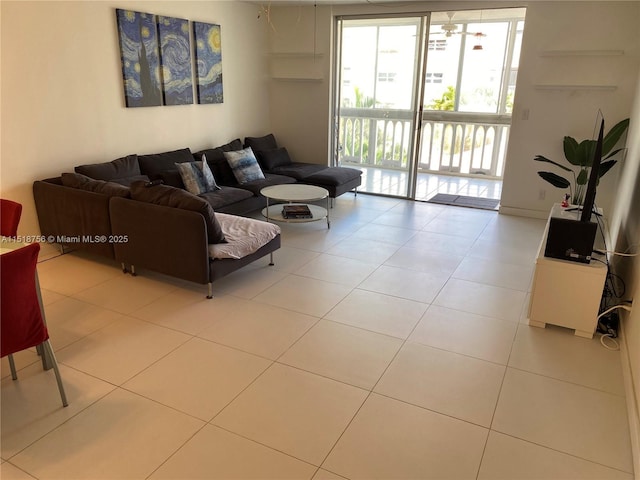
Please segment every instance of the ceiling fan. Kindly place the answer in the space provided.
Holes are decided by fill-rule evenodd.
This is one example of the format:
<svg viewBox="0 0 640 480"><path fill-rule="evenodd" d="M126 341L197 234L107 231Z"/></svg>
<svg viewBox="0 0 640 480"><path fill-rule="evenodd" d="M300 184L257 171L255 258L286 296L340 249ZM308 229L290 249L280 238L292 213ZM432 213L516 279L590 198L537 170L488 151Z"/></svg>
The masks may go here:
<svg viewBox="0 0 640 480"><path fill-rule="evenodd" d="M450 37L454 34L459 34L470 35L480 38L486 36L486 34L479 32L475 32L463 31L459 30L458 25L453 23L452 19L456 12L446 12L447 17L449 19L447 23L441 25L441 32L432 32L435 34L443 34L447 37Z"/></svg>

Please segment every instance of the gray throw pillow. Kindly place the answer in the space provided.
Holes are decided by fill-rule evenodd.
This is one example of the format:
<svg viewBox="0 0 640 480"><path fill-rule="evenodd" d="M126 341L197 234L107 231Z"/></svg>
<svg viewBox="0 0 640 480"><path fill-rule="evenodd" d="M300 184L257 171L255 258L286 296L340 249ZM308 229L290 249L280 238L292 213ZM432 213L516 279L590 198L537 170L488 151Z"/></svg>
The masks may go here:
<svg viewBox="0 0 640 480"><path fill-rule="evenodd" d="M250 146L242 150L229 152L223 152L226 159L233 172L234 175L239 184L241 184L265 178L263 173Z"/></svg>
<svg viewBox="0 0 640 480"><path fill-rule="evenodd" d="M165 206L193 211L197 212L203 215L205 219L209 244L222 243L226 241L220 225L215 216L215 213L211 205L205 200L185 190L165 185L161 185L147 186L148 184L144 182L136 182L131 185L131 198L135 200Z"/></svg>
<svg viewBox="0 0 640 480"><path fill-rule="evenodd" d="M209 192L221 189L217 184L209 166L206 160L206 156L203 155L202 160L194 162L176 163L175 165L178 169L186 190L195 195Z"/></svg>

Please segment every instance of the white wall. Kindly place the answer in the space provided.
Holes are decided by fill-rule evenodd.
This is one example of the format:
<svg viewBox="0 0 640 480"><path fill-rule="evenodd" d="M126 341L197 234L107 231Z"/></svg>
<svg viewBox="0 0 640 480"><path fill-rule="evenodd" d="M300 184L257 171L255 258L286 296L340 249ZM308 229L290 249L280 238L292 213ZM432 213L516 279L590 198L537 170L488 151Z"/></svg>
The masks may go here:
<svg viewBox="0 0 640 480"><path fill-rule="evenodd" d="M632 111L629 137L627 142L628 154L620 176L619 194L611 217L610 228L616 251L633 253L640 252L640 87L640 75L638 75L635 100ZM631 314L621 310L620 317L623 323L623 352L627 354L622 360L630 375L631 382L628 389L627 404L630 413L632 444L634 453L634 470L640 475L640 303L640 257L625 257L615 256L613 260L615 272L624 277L627 292L623 299L634 299Z"/></svg>
<svg viewBox="0 0 640 480"><path fill-rule="evenodd" d="M599 108L603 112L607 129L622 119L629 117L635 93L640 55L640 2L530 2L527 13L517 85L501 202L501 211L545 218L552 205L561 200L563 191L552 187L537 176L537 171L546 170L564 173L551 165L532 161L536 153L561 162L565 162L562 144L565 134L580 140L592 138L596 114ZM602 180L598 188L596 203L608 213L612 211L621 165L616 165ZM547 57L540 54L549 50L623 50L625 55L601 56L573 56ZM616 88L612 91L582 90L542 90L536 87L542 84L574 85L579 84L612 85ZM546 191L545 199L540 199L540 190Z"/></svg>
<svg viewBox="0 0 640 480"><path fill-rule="evenodd" d="M526 22L501 203L503 212L545 218L552 205L560 200L563 192L551 186L538 177L537 171L549 166L531 160L537 153L563 162L562 139L566 134L581 139L591 138L598 108L603 111L609 127L629 116L640 62L640 2L525 1L521 2L482 2L482 8L518 6L527 6ZM315 50L323 54L319 61L322 79L315 82L292 82L272 81L272 126L295 151L298 160L325 164L332 156L329 148L328 127L331 121L332 18L337 15L409 12L421 12L480 8L479 2L451 2L400 3L400 6L366 4L326 7L272 7L270 19L273 27L270 31L272 51L310 51L315 43ZM602 179L596 203L607 211L611 211L621 169L618 165ZM539 53L547 50L623 50L625 55L603 56L545 57ZM609 84L616 87L614 91L540 90L536 84ZM540 199L540 190L545 190L545 199Z"/></svg>
<svg viewBox="0 0 640 480"><path fill-rule="evenodd" d="M226 143L234 138L261 134L270 130L266 52L266 26L256 18L257 6L238 2L162 1L49 2L1 1L1 141L0 180L1 196L21 202L24 206L19 232L22 236L39 234L31 190L33 180L56 176L78 164L107 161L132 153L154 153L187 147L193 151ZM224 103L215 105L193 105L132 108L125 108L115 12L117 7L221 25Z"/></svg>

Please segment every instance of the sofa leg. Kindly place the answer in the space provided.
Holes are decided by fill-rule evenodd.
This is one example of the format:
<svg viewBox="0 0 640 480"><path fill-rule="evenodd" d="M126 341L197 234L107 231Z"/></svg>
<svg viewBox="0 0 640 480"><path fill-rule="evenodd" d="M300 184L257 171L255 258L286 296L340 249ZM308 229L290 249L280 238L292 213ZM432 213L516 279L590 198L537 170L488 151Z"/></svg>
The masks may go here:
<svg viewBox="0 0 640 480"><path fill-rule="evenodd" d="M208 285L208 294L206 298L208 299L212 299L213 297L213 292L212 283L210 282L206 285Z"/></svg>
<svg viewBox="0 0 640 480"><path fill-rule="evenodd" d="M128 273L128 270L125 263L123 262L122 261L121 266L122 270L124 274Z"/></svg>
<svg viewBox="0 0 640 480"><path fill-rule="evenodd" d="M137 275L135 271L135 267L136 266L132 265L130 267L130 272L132 276L137 276Z"/></svg>
<svg viewBox="0 0 640 480"><path fill-rule="evenodd" d="M269 266L274 266L273 256L273 252L271 252L270 255L270 259Z"/></svg>

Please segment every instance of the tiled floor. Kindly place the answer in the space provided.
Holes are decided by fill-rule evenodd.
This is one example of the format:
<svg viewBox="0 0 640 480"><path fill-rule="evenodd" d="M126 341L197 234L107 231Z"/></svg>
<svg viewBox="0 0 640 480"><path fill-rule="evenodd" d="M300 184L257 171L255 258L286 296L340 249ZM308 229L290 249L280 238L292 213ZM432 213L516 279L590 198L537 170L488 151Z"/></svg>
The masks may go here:
<svg viewBox="0 0 640 480"><path fill-rule="evenodd" d="M502 187L502 179L448 175L428 173L418 173L417 177L415 198L420 201L428 200L438 193L452 194L493 199L500 199ZM351 165L363 171L363 181L360 190L369 193L406 197L408 188L409 176L407 171L365 167L358 165Z"/></svg>
<svg viewBox="0 0 640 480"><path fill-rule="evenodd" d="M32 350L16 355L20 380L12 382L5 358L2 362L2 479L135 479L243 478L340 479L400 478L537 479L632 479L632 464L619 353L557 327L537 328L526 325L526 309L535 255L545 222L483 211L347 193L335 201L330 231L323 222L283 226L282 243L271 268L264 259L214 284L216 298L205 300L206 287L144 272L135 277L124 275L116 265L72 253L39 263L48 321L70 403L68 409L61 406L52 371L43 373Z"/></svg>

